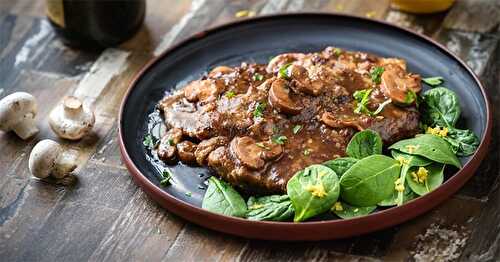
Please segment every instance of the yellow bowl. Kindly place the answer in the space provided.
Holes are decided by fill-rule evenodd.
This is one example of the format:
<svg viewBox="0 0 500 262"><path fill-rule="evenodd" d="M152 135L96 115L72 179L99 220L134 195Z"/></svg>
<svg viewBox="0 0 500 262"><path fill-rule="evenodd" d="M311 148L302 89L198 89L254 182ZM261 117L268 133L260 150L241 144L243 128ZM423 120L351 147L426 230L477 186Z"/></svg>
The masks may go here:
<svg viewBox="0 0 500 262"><path fill-rule="evenodd" d="M423 14L441 12L449 9L455 0L392 0L392 7L399 10L412 13L416 13Z"/></svg>

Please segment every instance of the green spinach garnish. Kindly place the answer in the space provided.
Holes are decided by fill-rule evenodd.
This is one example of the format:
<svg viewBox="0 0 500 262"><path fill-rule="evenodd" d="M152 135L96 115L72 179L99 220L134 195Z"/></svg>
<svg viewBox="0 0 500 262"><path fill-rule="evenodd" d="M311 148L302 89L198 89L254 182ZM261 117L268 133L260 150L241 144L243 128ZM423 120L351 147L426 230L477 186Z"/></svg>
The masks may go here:
<svg viewBox="0 0 500 262"><path fill-rule="evenodd" d="M264 220L271 221L284 221L292 218L294 214L294 210L292 204L288 195L270 195L272 196L254 197L252 196L248 199L247 204L248 208L247 217L250 220L256 220L260 221Z"/></svg>
<svg viewBox="0 0 500 262"><path fill-rule="evenodd" d="M355 134L351 139L346 149L347 155L353 158L361 159L368 156L376 154L382 154L382 139L378 133L370 129L366 129Z"/></svg>
<svg viewBox="0 0 500 262"><path fill-rule="evenodd" d="M478 137L470 130L465 130L453 128L448 128L448 132L447 136L443 137L451 146L453 151L459 156L468 156L473 154L476 150L480 142Z"/></svg>
<svg viewBox="0 0 500 262"><path fill-rule="evenodd" d="M408 190L407 182L405 182L406 177L410 168L413 167L421 167L431 165L432 161L428 159L421 156L416 155L412 155L403 153L396 150L392 150L391 153L394 159L398 160L401 165L401 169L399 177L394 183L395 185L394 189L393 196L396 196L394 201L397 206L401 205L405 203L405 197L408 198L408 194L407 189Z"/></svg>
<svg viewBox="0 0 500 262"><path fill-rule="evenodd" d="M400 166L399 162L389 157L382 155L372 155L358 161L349 169L345 173L340 180L341 192L341 198L348 203L355 206L365 207L377 205L381 201L387 198L392 194L394 187L394 182L398 176L400 171Z"/></svg>
<svg viewBox="0 0 500 262"><path fill-rule="evenodd" d="M381 77L383 73L386 70L383 67L377 66L373 68L372 69L370 73L371 79L375 84L380 84L381 82Z"/></svg>
<svg viewBox="0 0 500 262"><path fill-rule="evenodd" d="M202 208L213 212L225 215L232 216L241 217L245 217L247 212L247 206L244 200L239 193L235 190L227 183L216 178L212 176L208 179L209 183L207 191L202 202Z"/></svg>
<svg viewBox="0 0 500 262"><path fill-rule="evenodd" d="M343 202L336 202L334 206L332 208L332 212L339 217L343 219L348 219L356 217L364 216L369 214L375 210L377 206L359 207L353 206Z"/></svg>
<svg viewBox="0 0 500 262"><path fill-rule="evenodd" d="M444 81L443 77L439 77L439 76L437 77L433 77L423 78L422 81L428 85L432 87L436 87L442 84Z"/></svg>
<svg viewBox="0 0 500 262"><path fill-rule="evenodd" d="M331 169L335 171L335 173L340 177L338 178L342 177L347 170L358 161L358 159L350 157L340 157L342 158L338 158L324 162L323 165L324 165Z"/></svg>
<svg viewBox="0 0 500 262"><path fill-rule="evenodd" d="M443 183L444 179L444 173L443 173L445 165L437 163L436 163L423 167L412 167L409 171L406 177L406 181L413 192L421 196L426 194L430 192L438 187Z"/></svg>
<svg viewBox="0 0 500 262"><path fill-rule="evenodd" d="M297 173L287 182L287 193L290 198L295 211L294 221L299 222L328 211L337 200L340 192L338 177L333 170L322 165L312 165Z"/></svg>
<svg viewBox="0 0 500 262"><path fill-rule="evenodd" d="M395 149L404 153L421 156L429 159L439 163L448 164L452 165L460 169L461 165L459 160L453 152L449 143L448 144L445 140L438 136L430 134L423 134L411 139L400 140L400 141L390 146L389 149Z"/></svg>
<svg viewBox="0 0 500 262"><path fill-rule="evenodd" d="M429 126L433 126L454 127L459 118L461 111L458 96L452 91L446 88L442 87L438 87L424 92L422 96L424 104L424 108L422 114L423 123Z"/></svg>

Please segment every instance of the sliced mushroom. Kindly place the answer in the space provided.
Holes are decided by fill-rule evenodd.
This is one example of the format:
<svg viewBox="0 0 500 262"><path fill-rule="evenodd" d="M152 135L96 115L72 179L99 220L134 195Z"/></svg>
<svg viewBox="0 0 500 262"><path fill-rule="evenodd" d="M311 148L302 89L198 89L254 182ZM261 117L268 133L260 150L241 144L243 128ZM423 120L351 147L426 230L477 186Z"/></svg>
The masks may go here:
<svg viewBox="0 0 500 262"><path fill-rule="evenodd" d="M330 112L324 112L321 116L321 121L326 125L333 128L338 128L351 127L355 128L360 131L364 130L363 124L362 122L363 117L358 117L338 116Z"/></svg>
<svg viewBox="0 0 500 262"><path fill-rule="evenodd" d="M188 101L192 102L201 101L206 102L210 101L214 101L223 90L224 87L220 85L217 81L210 79L203 80L197 80L190 83L184 88L184 95Z"/></svg>
<svg viewBox="0 0 500 262"><path fill-rule="evenodd" d="M27 139L35 135L39 131L35 122L35 117L37 113L37 104L35 98L30 94L23 92L17 92L3 98L0 102L0 130L7 132L12 130L22 139Z"/></svg>
<svg viewBox="0 0 500 262"><path fill-rule="evenodd" d="M282 145L277 144L272 142L273 141L267 141L256 144L256 145L263 149L259 155L262 159L267 161L277 159L282 154L283 150L283 149Z"/></svg>
<svg viewBox="0 0 500 262"><path fill-rule="evenodd" d="M276 79L272 84L269 91L269 95L268 99L270 104L281 112L294 115L299 113L303 108L299 101L293 101L290 97L290 90L287 86L287 82L282 79Z"/></svg>
<svg viewBox="0 0 500 262"><path fill-rule="evenodd" d="M381 89L384 95L392 99L392 101L401 104L413 104L415 97L412 96L412 92L416 93L420 92L421 88L420 80L420 76L417 75L407 74L404 69L397 65L388 65L382 74L381 79Z"/></svg>
<svg viewBox="0 0 500 262"><path fill-rule="evenodd" d="M212 69L208 75L210 76L208 77L212 77L219 76L225 74L229 74L235 71L234 70L234 69L230 67L224 66L218 66L213 69Z"/></svg>
<svg viewBox="0 0 500 262"><path fill-rule="evenodd" d="M252 169L260 169L264 166L265 162L261 157L263 149L256 145L256 141L249 137L235 137L230 144L230 150L235 157L245 166Z"/></svg>
<svg viewBox="0 0 500 262"><path fill-rule="evenodd" d="M181 142L176 145L179 158L182 162L187 164L196 163L196 159L195 152L197 148L197 145L190 141L185 141Z"/></svg>
<svg viewBox="0 0 500 262"><path fill-rule="evenodd" d="M298 65L291 65L288 70L289 70L292 80L292 81L298 89L299 91L307 94L316 96L320 93L323 86L320 80L312 80L309 75L307 69L302 66Z"/></svg>
<svg viewBox="0 0 500 262"><path fill-rule="evenodd" d="M169 161L174 159L176 155L177 151L177 149L176 144L177 144L181 141L182 137L182 130L178 128L173 128L166 132L166 133L162 138L158 147L158 152L157 150L158 156L159 158L165 161Z"/></svg>
<svg viewBox="0 0 500 262"><path fill-rule="evenodd" d="M266 69L266 71L270 73L274 73L278 72L281 67L286 64L299 60L303 59L306 55L302 53L286 53L277 56L270 60Z"/></svg>
<svg viewBox="0 0 500 262"><path fill-rule="evenodd" d="M208 155L215 149L220 146L223 146L228 144L228 140L226 137L222 136L217 136L203 141L199 143L195 151L196 162L200 165L202 165L206 164L206 160Z"/></svg>

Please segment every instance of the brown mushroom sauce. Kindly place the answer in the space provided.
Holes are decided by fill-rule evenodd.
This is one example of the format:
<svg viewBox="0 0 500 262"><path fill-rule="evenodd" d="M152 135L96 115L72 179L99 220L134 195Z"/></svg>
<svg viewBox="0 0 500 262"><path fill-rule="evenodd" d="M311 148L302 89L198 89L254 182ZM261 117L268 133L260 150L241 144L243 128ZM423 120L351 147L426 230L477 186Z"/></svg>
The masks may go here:
<svg viewBox="0 0 500 262"><path fill-rule="evenodd" d="M189 164L208 166L224 179L248 193L265 194L286 192L286 182L298 171L309 165L344 156L347 144L355 132L368 128L378 131L386 144L415 135L418 131L419 114L414 105L395 103L388 104L377 116L353 113L357 103L353 98L353 93L357 90L372 88L368 105L369 110L375 110L379 104L390 98L394 101L401 101L401 93L410 89L414 92L420 92L419 76L407 73L405 61L400 59L377 57L366 53L342 51L329 46L322 52L306 54L294 53L278 55L267 64L242 64L238 67L218 66L199 80L193 81L173 95L166 96L159 104L159 108L164 114L165 124L169 129L158 148L158 154L165 162L180 161ZM378 84L373 82L370 73L377 65L385 68L383 80ZM289 64L287 77L280 76L280 68Z"/></svg>

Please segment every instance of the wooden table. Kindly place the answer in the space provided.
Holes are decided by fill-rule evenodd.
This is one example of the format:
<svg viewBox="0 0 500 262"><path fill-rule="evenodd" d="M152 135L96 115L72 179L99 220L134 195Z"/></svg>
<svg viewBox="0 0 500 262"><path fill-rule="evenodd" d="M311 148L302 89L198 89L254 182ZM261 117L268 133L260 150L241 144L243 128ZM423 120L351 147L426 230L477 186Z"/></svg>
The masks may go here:
<svg viewBox="0 0 500 262"><path fill-rule="evenodd" d="M175 1L149 0L145 25L135 37L119 46L98 52L85 52L65 47L54 34L44 15L44 1L20 1L0 0L0 98L17 91L26 91L36 96L39 104L38 124L42 131L33 139L25 142L10 133L0 133L0 261L79 261L83 260L140 261L172 260L176 261L223 260L331 260L336 259L362 261L383 260L498 260L500 255L500 206L499 174L500 152L498 146L500 112L494 112L493 141L490 152L477 173L460 192L432 212L397 227L367 235L344 240L300 243L290 243L246 240L205 229L187 222L157 206L132 181L121 161L117 144L117 120L118 106L133 75L149 60L174 43L200 30L246 17L234 17L239 10L251 10L258 15L302 11L342 12L386 20L423 33L439 41L467 62L481 78L495 106L500 102L500 34L498 28L500 17L500 1L470 0L457 1L450 11L434 15L416 16L391 9L387 0L381 1L344 0L326 1L287 0L257 1L213 0ZM80 151L79 166L76 172L77 183L69 186L46 183L30 176L27 166L29 154L36 142L46 138L53 139ZM61 141L48 129L47 114L64 96L76 94L91 102L96 111L97 121L93 134L78 142Z"/></svg>

